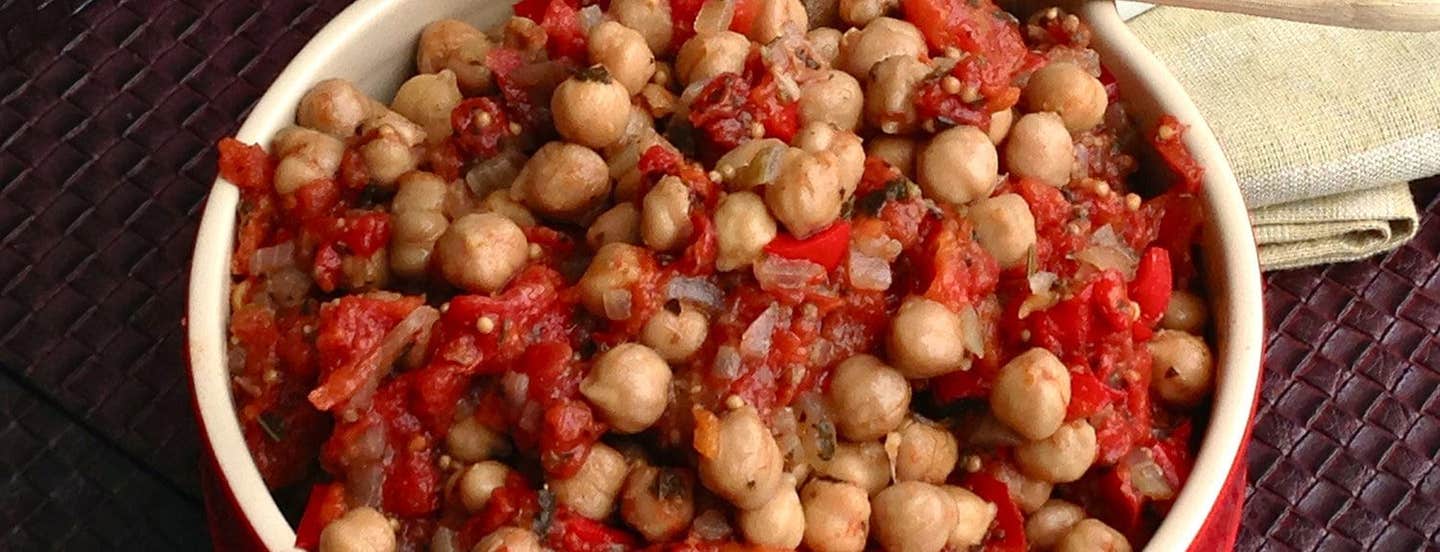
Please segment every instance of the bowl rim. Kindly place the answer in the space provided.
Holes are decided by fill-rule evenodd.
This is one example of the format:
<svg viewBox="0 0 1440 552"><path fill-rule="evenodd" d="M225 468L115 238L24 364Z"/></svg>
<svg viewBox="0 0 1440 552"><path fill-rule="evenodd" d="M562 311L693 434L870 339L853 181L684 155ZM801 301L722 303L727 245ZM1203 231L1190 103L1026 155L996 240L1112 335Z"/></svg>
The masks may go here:
<svg viewBox="0 0 1440 552"><path fill-rule="evenodd" d="M1124 65L1142 76L1137 82L1163 110L1190 127L1182 139L1205 171L1204 184L1208 220L1226 269L1223 282L1229 292L1224 298L1231 320L1216 352L1217 380L1210 420L1189 478L1146 550L1182 550L1191 544L1209 516L1233 467L1240 462L1259 382L1264 325L1259 264L1247 212L1233 174L1214 135L1176 79L1127 28L1112 0L1083 0L1075 10L1091 26L1097 41L1107 43L1106 66ZM210 466L228 502L258 543L271 550L294 550L295 534L262 479L246 445L233 405L225 353L229 309L230 259L239 196L237 187L217 176L205 203L192 259L187 300L185 352L197 422ZM325 25L282 71L247 116L235 137L247 143L268 144L273 133L291 122L295 105L308 87L325 75L325 62L357 40L361 32L405 3L388 0L358 0ZM1210 296L1212 306L1222 298Z"/></svg>

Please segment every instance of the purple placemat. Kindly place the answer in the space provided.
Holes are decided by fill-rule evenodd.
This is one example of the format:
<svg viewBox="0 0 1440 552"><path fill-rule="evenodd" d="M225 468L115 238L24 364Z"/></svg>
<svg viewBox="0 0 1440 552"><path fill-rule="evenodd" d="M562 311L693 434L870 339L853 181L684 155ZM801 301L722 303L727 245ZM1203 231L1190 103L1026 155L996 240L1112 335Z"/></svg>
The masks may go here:
<svg viewBox="0 0 1440 552"><path fill-rule="evenodd" d="M0 549L191 549L205 546L199 498L197 437L188 402L180 330L187 266L201 203L213 176L212 143L231 132L285 63L345 2L0 0L0 106L0 383ZM1420 235L1411 245L1372 261L1268 275L1267 308L1270 326L1266 379L1249 464L1251 481L1239 548L1413 550L1440 546L1440 315L1440 203L1436 181L1416 189L1424 216Z"/></svg>

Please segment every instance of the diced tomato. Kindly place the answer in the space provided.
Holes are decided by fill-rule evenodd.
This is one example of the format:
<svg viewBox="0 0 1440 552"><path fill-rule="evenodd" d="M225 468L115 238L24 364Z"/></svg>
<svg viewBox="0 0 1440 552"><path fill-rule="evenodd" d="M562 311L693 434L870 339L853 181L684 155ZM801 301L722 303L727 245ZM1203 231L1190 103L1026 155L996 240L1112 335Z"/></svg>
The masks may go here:
<svg viewBox="0 0 1440 552"><path fill-rule="evenodd" d="M751 128L755 121L754 114L748 110L750 87L742 75L734 73L721 73L708 82L696 97L688 116L690 122L702 135L715 150L728 151L753 137Z"/></svg>
<svg viewBox="0 0 1440 552"><path fill-rule="evenodd" d="M274 163L268 153L258 145L245 144L227 136L218 143L219 157L218 163L220 176L247 193L268 193L271 189L271 181L274 169Z"/></svg>
<svg viewBox="0 0 1440 552"><path fill-rule="evenodd" d="M695 35L694 24L698 14L705 0L668 0L672 21L672 30L671 49L676 50L687 40ZM734 21L732 18L732 26Z"/></svg>
<svg viewBox="0 0 1440 552"><path fill-rule="evenodd" d="M584 64L587 58L586 35L581 25L577 9L564 0L551 0L538 23L545 31L548 37L546 47L551 59L567 59L579 64Z"/></svg>
<svg viewBox="0 0 1440 552"><path fill-rule="evenodd" d="M361 190L371 182L368 168L358 150L353 148L347 148L342 157L338 173L340 184L349 190Z"/></svg>
<svg viewBox="0 0 1440 552"><path fill-rule="evenodd" d="M532 522L540 510L537 492L530 485L516 470L509 470L504 485L494 490L490 498L479 513L470 517L459 533L460 550L469 550L484 537L503 526L531 527Z"/></svg>
<svg viewBox="0 0 1440 552"><path fill-rule="evenodd" d="M346 507L344 485L339 483L313 485L296 533L295 547L307 550L318 550L320 532L330 523L344 514Z"/></svg>
<svg viewBox="0 0 1440 552"><path fill-rule="evenodd" d="M1111 401L1111 391L1093 375L1088 372L1080 372L1072 371L1070 375L1071 387L1071 399L1068 405L1066 420L1068 421L1090 417Z"/></svg>
<svg viewBox="0 0 1440 552"><path fill-rule="evenodd" d="M1198 193L1201 188L1204 171L1183 142L1183 136L1188 128L1172 115L1162 115L1151 135L1151 143L1165 164L1177 179L1174 188L1177 192L1193 194Z"/></svg>
<svg viewBox="0 0 1440 552"><path fill-rule="evenodd" d="M678 273L689 276L696 276L712 274L715 269L715 263L718 253L718 242L713 223L710 217L701 210L696 210L691 214L692 232L692 241L686 248L680 259L675 265L675 269Z"/></svg>
<svg viewBox="0 0 1440 552"><path fill-rule="evenodd" d="M589 519L572 512L569 508L561 506L556 513L556 518L547 537L548 544L555 549L576 552L619 552L634 549L637 545L637 539L623 530L611 527L602 522Z"/></svg>
<svg viewBox="0 0 1440 552"><path fill-rule="evenodd" d="M336 183L329 179L319 179L304 185L297 190L290 199L293 203L292 212L302 221L331 215L339 203L340 199L340 190Z"/></svg>
<svg viewBox="0 0 1440 552"><path fill-rule="evenodd" d="M982 549L988 552L1022 552L1028 548L1024 527L1025 520L1019 508L1011 497L1007 486L990 474L983 472L976 472L968 475L964 481L964 486L983 499L996 507L996 518L985 539Z"/></svg>
<svg viewBox="0 0 1440 552"><path fill-rule="evenodd" d="M969 221L961 218L955 217L945 219L935 226L925 241L923 251L914 259L917 267L929 276L922 289L925 296L957 311L967 305L992 292L997 285L1000 272L998 262L976 242Z"/></svg>
<svg viewBox="0 0 1440 552"><path fill-rule="evenodd" d="M734 11L729 29L738 33L748 35L755 19L758 15L763 4L763 0L734 0Z"/></svg>
<svg viewBox="0 0 1440 552"><path fill-rule="evenodd" d="M503 140L509 137L509 122L505 111L494 99L487 97L465 99L452 110L450 118L453 133L450 139L460 150L474 157L487 158L497 154Z"/></svg>
<svg viewBox="0 0 1440 552"><path fill-rule="evenodd" d="M1169 254L1166 249L1158 247L1149 247L1143 254L1137 268L1135 279L1130 285L1130 296L1139 304L1141 313L1139 323L1149 328L1158 322L1167 307L1172 291L1172 277Z"/></svg>
<svg viewBox="0 0 1440 552"><path fill-rule="evenodd" d="M322 306L316 346L321 362L322 384L310 393L310 400L319 410L329 410L348 401L353 394L365 386L377 383L382 371L390 367L366 361L378 351L383 337L412 311L425 301L418 296L387 300L366 296L346 296Z"/></svg>
<svg viewBox="0 0 1440 552"><path fill-rule="evenodd" d="M767 137L777 138L787 143L791 141L799 129L798 101L782 102L778 85L771 76L767 73L760 83L751 89L749 95L750 110L755 113L755 118L762 123Z"/></svg>
<svg viewBox="0 0 1440 552"><path fill-rule="evenodd" d="M311 276L319 288L326 293L332 292L338 287L341 276L341 256L332 243L327 243L321 245L316 251L312 265Z"/></svg>
<svg viewBox="0 0 1440 552"><path fill-rule="evenodd" d="M764 248L765 252L785 258L807 260L823 266L827 271L834 270L846 256L849 250L850 232L851 228L849 221L841 220L804 239L798 239L786 233L779 234Z"/></svg>

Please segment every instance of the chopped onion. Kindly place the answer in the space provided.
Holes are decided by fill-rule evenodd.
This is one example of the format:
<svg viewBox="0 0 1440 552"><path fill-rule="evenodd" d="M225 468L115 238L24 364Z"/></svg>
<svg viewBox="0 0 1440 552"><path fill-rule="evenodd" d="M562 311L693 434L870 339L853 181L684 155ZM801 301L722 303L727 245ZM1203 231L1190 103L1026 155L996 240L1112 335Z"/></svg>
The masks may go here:
<svg viewBox="0 0 1440 552"><path fill-rule="evenodd" d="M510 187L527 160L525 155L516 149L506 148L493 157L480 161L465 174L465 182L476 197L483 198L495 190Z"/></svg>
<svg viewBox="0 0 1440 552"><path fill-rule="evenodd" d="M852 248L849 257L849 277L851 285L857 289L870 290L885 290L889 288L892 282L892 272L889 264L885 259L862 253Z"/></svg>
<svg viewBox="0 0 1440 552"><path fill-rule="evenodd" d="M1138 261L1133 255L1119 247L1094 245L1074 254L1075 259L1100 270L1113 269L1118 271L1125 276L1127 280L1133 279Z"/></svg>
<svg viewBox="0 0 1440 552"><path fill-rule="evenodd" d="M747 328L742 335L739 350L743 356L755 358L762 357L768 354L772 341L772 335L776 328L780 317L780 308L778 303L773 303L758 316Z"/></svg>
<svg viewBox="0 0 1440 552"><path fill-rule="evenodd" d="M813 466L823 465L833 458L837 441L833 419L829 407L819 394L810 392L796 398L794 403L799 411L799 423L797 428L803 451L808 462Z"/></svg>
<svg viewBox="0 0 1440 552"><path fill-rule="evenodd" d="M712 369L715 376L723 381L732 381L739 376L741 364L741 358L739 353L734 347L727 345L718 347L713 363Z"/></svg>
<svg viewBox="0 0 1440 552"><path fill-rule="evenodd" d="M626 320L631 316L632 306L632 295L629 290L619 289L605 291L602 297L603 306L606 317L612 320Z"/></svg>
<svg viewBox="0 0 1440 552"><path fill-rule="evenodd" d="M1037 294L1051 291L1054 284L1058 279L1058 275L1052 272L1044 271L1039 271L1029 276L1028 281L1031 292Z"/></svg>
<svg viewBox="0 0 1440 552"><path fill-rule="evenodd" d="M972 306L967 304L961 308L958 314L960 322L960 329L964 347L977 357L984 358L984 342L983 329L977 312Z"/></svg>
<svg viewBox="0 0 1440 552"><path fill-rule="evenodd" d="M460 552L458 533L452 529L442 526L437 529L431 539L429 552Z"/></svg>
<svg viewBox="0 0 1440 552"><path fill-rule="evenodd" d="M1090 243L1096 245L1119 247L1124 245L1111 225L1106 224L1095 231L1090 237Z"/></svg>
<svg viewBox="0 0 1440 552"><path fill-rule="evenodd" d="M1154 460L1148 449L1135 449L1121 459L1120 465L1129 471L1131 483L1138 492L1153 500L1167 500L1174 497L1175 493L1163 470Z"/></svg>
<svg viewBox="0 0 1440 552"><path fill-rule="evenodd" d="M970 431L965 441L968 446L989 448L1012 447L1023 443L1025 439L987 412L983 415L975 416L974 423L969 425Z"/></svg>
<svg viewBox="0 0 1440 552"><path fill-rule="evenodd" d="M306 298L312 282L310 275L293 265L273 271L265 282L267 294L278 304L284 306L296 306L302 303Z"/></svg>
<svg viewBox="0 0 1440 552"><path fill-rule="evenodd" d="M894 261L902 251L902 243L884 234L864 233L866 234L852 234L852 256L856 252L883 259L888 263Z"/></svg>
<svg viewBox="0 0 1440 552"><path fill-rule="evenodd" d="M696 517L692 523L692 530L699 539L707 541L717 541L729 539L732 529L724 513L716 509L708 509Z"/></svg>
<svg viewBox="0 0 1440 552"><path fill-rule="evenodd" d="M346 484L346 493L349 505L353 507L365 506L378 507L381 503L384 474L384 468L382 462L376 461L357 466L347 471Z"/></svg>
<svg viewBox="0 0 1440 552"><path fill-rule="evenodd" d="M697 34L716 33L727 30L730 26L733 19L735 8L735 0L707 0L698 11L693 27Z"/></svg>
<svg viewBox="0 0 1440 552"><path fill-rule="evenodd" d="M758 261L754 263L753 271L757 281L762 289L769 291L779 288L784 289L798 289L806 286L816 279L824 276L825 272L823 267L813 262L802 259L790 259L774 255L765 255Z"/></svg>
<svg viewBox="0 0 1440 552"><path fill-rule="evenodd" d="M588 35L593 28L603 22L605 16L598 5L592 5L579 9L578 15L582 29Z"/></svg>
<svg viewBox="0 0 1440 552"><path fill-rule="evenodd" d="M294 241L287 241L273 246L258 249L253 252L250 262L250 273L255 274L266 274L287 267L295 266L294 255Z"/></svg>
<svg viewBox="0 0 1440 552"><path fill-rule="evenodd" d="M508 406L513 409L519 409L526 401L528 397L528 391L529 379L527 374L513 371L507 371L500 379L503 398Z"/></svg>
<svg viewBox="0 0 1440 552"><path fill-rule="evenodd" d="M674 299L689 302L706 307L712 310L718 310L723 307L724 293L719 287L706 278L698 277L675 276L667 283L666 292L667 299Z"/></svg>

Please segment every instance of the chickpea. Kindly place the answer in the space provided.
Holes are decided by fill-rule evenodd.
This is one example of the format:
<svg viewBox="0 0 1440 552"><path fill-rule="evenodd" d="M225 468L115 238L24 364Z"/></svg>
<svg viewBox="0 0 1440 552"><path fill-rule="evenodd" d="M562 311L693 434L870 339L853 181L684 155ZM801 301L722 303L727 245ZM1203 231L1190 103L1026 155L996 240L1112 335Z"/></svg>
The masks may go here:
<svg viewBox="0 0 1440 552"><path fill-rule="evenodd" d="M419 73L438 73L447 69L454 73L459 89L467 96L483 95L493 87L493 75L485 62L487 54L494 45L484 33L467 23L451 19L442 19L431 23L422 30L416 52L416 65Z"/></svg>
<svg viewBox="0 0 1440 552"><path fill-rule="evenodd" d="M817 27L810 30L806 36L807 40L816 56L816 60L826 66L835 66L838 58L842 34L839 30L832 27Z"/></svg>
<svg viewBox="0 0 1440 552"><path fill-rule="evenodd" d="M502 288L528 261L529 244L521 228L509 219L490 213L478 213L464 216L452 222L435 244L435 252L442 275L452 284L469 291L488 294Z"/></svg>
<svg viewBox="0 0 1440 552"><path fill-rule="evenodd" d="M1175 290L1172 294L1160 323L1162 328L1182 331L1192 334L1199 334L1203 331L1208 320L1208 309L1204 299L1194 293L1183 290Z"/></svg>
<svg viewBox="0 0 1440 552"><path fill-rule="evenodd" d="M909 379L920 379L932 377L960 370L965 366L966 355L959 316L940 303L920 296L912 296L904 301L892 319L888 345L888 350L893 366Z"/></svg>
<svg viewBox="0 0 1440 552"><path fill-rule="evenodd" d="M760 44L767 44L776 38L784 35L788 27L798 35L806 32L809 25L808 16L805 5L799 0L759 0L759 9L753 20L749 33L749 38Z"/></svg>
<svg viewBox="0 0 1440 552"><path fill-rule="evenodd" d="M865 154L861 139L852 132L843 131L831 124L818 122L803 126L794 139L795 144L803 150L813 153L828 151L836 156L839 180L845 199L851 197L858 186L864 171Z"/></svg>
<svg viewBox="0 0 1440 552"><path fill-rule="evenodd" d="M839 15L844 22L856 27L862 27L874 20L890 13L899 7L899 0L839 0Z"/></svg>
<svg viewBox="0 0 1440 552"><path fill-rule="evenodd" d="M368 135L375 136L359 146L359 152L372 181L384 185L392 185L401 175L416 169L420 160L420 152L418 148L425 140L425 133L423 128L394 112L385 109L381 114L366 121L361 125Z"/></svg>
<svg viewBox="0 0 1440 552"><path fill-rule="evenodd" d="M887 134L904 134L916 131L920 127L914 100L914 93L919 84L930 72L930 67L915 57L904 55L897 55L886 58L874 65L865 94L865 113L867 122Z"/></svg>
<svg viewBox="0 0 1440 552"><path fill-rule="evenodd" d="M701 34L691 38L682 45L675 61L675 69L682 83L689 84L700 82L723 73L743 73L744 63L750 48L750 41L743 35L730 31L721 32Z"/></svg>
<svg viewBox="0 0 1440 552"><path fill-rule="evenodd" d="M609 171L603 160L595 151L583 146L561 142L550 142L538 150L526 163L511 188L511 196L522 201L527 207L543 216L566 221L575 221L592 212L604 202L610 191Z"/></svg>
<svg viewBox="0 0 1440 552"><path fill-rule="evenodd" d="M463 98L460 92L454 72L447 69L434 74L420 74L412 77L400 86L391 103L391 110L424 127L427 143L434 144L441 142L452 133L450 115Z"/></svg>
<svg viewBox="0 0 1440 552"><path fill-rule="evenodd" d="M1028 204L1023 197L1013 192L976 201L967 214L974 224L976 237L981 246L996 259L1002 269L1021 266L1027 261L1028 253L1036 244L1036 232L1034 219Z"/></svg>
<svg viewBox="0 0 1440 552"><path fill-rule="evenodd" d="M273 185L276 192L283 195L291 194L315 180L334 178L344 154L346 144L335 137L304 127L289 127L277 133L272 143L272 150L280 160L276 167L273 178Z"/></svg>
<svg viewBox="0 0 1440 552"><path fill-rule="evenodd" d="M541 552L545 550L541 545L537 537L529 530L516 527L500 527L479 541L471 552Z"/></svg>
<svg viewBox="0 0 1440 552"><path fill-rule="evenodd" d="M899 446L895 462L895 481L920 481L936 484L943 483L953 470L958 460L958 442L948 429L936 423L914 416L898 429Z"/></svg>
<svg viewBox="0 0 1440 552"><path fill-rule="evenodd" d="M899 427L909 412L911 389L909 383L901 373L883 363L876 357L862 354L851 357L838 365L831 374L830 387L827 393L834 416L835 425L841 436L854 441L866 441L879 438Z"/></svg>
<svg viewBox="0 0 1440 552"><path fill-rule="evenodd" d="M1117 531L1097 519L1087 518L1076 523L1056 544L1055 548L1056 552L1130 552L1132 549L1127 539Z"/></svg>
<svg viewBox="0 0 1440 552"><path fill-rule="evenodd" d="M640 243L639 230L639 211L633 202L623 202L598 216L586 232L586 242L593 249L597 249L605 244L615 242L633 244Z"/></svg>
<svg viewBox="0 0 1440 552"><path fill-rule="evenodd" d="M884 550L892 552L938 552L944 548L953 529L959 520L957 502L938 486L916 481L906 481L894 485L882 491L872 498L872 515L871 524L875 539Z"/></svg>
<svg viewBox="0 0 1440 552"><path fill-rule="evenodd" d="M1012 125L1005 147L1006 168L1015 176L1031 178L1056 187L1062 187L1068 183L1074 158L1074 146L1070 136L1059 116L1052 113L1027 113Z"/></svg>
<svg viewBox="0 0 1440 552"><path fill-rule="evenodd" d="M866 152L868 156L879 158L897 169L908 178L915 178L915 165L918 147L915 140L910 137L881 135L870 139L866 143Z"/></svg>
<svg viewBox="0 0 1440 552"><path fill-rule="evenodd" d="M621 518L650 542L662 542L672 540L689 527L695 512L694 495L694 477L690 472L680 468L657 467L641 465L631 469L622 493Z"/></svg>
<svg viewBox="0 0 1440 552"><path fill-rule="evenodd" d="M949 485L941 487L956 503L958 522L948 536L947 545L954 550L964 550L982 543L998 511L997 507L965 488Z"/></svg>
<svg viewBox="0 0 1440 552"><path fill-rule="evenodd" d="M806 527L806 519L796 488L795 478L789 474L784 474L778 489L770 499L758 508L740 511L737 515L737 525L747 540L756 545L782 549L794 549L801 543Z"/></svg>
<svg viewBox="0 0 1440 552"><path fill-rule="evenodd" d="M1015 119L1015 112L1013 108L1009 108L1004 110L991 113L990 118L990 123L986 133L992 144L999 146L1007 137Z"/></svg>
<svg viewBox="0 0 1440 552"><path fill-rule="evenodd" d="M973 126L957 126L936 134L921 151L917 159L916 170L919 184L927 197L952 204L964 204L989 196L998 182L998 157L994 146L984 132Z"/></svg>
<svg viewBox="0 0 1440 552"><path fill-rule="evenodd" d="M548 40L546 30L539 25L536 21L526 17L516 16L511 16L497 32L500 36L498 46L513 50L521 54L525 59L543 59L547 56L545 47Z"/></svg>
<svg viewBox="0 0 1440 552"><path fill-rule="evenodd" d="M803 542L812 552L863 552L868 537L871 514L870 499L865 490L850 483L813 479L800 491L805 521Z"/></svg>
<svg viewBox="0 0 1440 552"><path fill-rule="evenodd" d="M838 218L845 198L839 175L839 160L830 152L811 153L792 149L785 154L778 177L765 190L765 202L775 217L793 236L803 239L827 227Z"/></svg>
<svg viewBox="0 0 1440 552"><path fill-rule="evenodd" d="M840 129L852 132L858 130L864 105L863 94L859 81L849 74L835 69L827 69L823 76L800 84L801 95L798 106L799 119L802 126L817 123L828 123Z"/></svg>
<svg viewBox="0 0 1440 552"><path fill-rule="evenodd" d="M995 417L1029 440L1045 439L1054 433L1063 422L1071 396L1069 372L1057 357L1047 350L1037 347L1017 356L1002 367L997 376L990 397L990 405Z"/></svg>
<svg viewBox="0 0 1440 552"><path fill-rule="evenodd" d="M620 243L609 243L599 249L578 284L581 302L595 316L607 316L604 298L607 293L624 291L628 293L631 287L635 285L643 275L644 265L648 257L648 251L638 246Z"/></svg>
<svg viewBox="0 0 1440 552"><path fill-rule="evenodd" d="M883 445L875 440L859 443L838 443L831 459L819 467L820 473L826 477L858 486L865 491L867 495L873 495L881 491L891 482L891 463Z"/></svg>
<svg viewBox="0 0 1440 552"><path fill-rule="evenodd" d="M493 213L506 218L523 228L535 226L539 223L526 207L511 197L509 191L505 189L498 189L489 193L481 202L478 207L479 212Z"/></svg>
<svg viewBox="0 0 1440 552"><path fill-rule="evenodd" d="M612 146L613 152L607 160L607 167L611 178L615 180L614 196L617 201L639 201L638 191L642 183L642 176L638 168L638 162L643 153L651 147L657 145L669 150L675 149L667 140L652 128L646 127L634 141L623 147Z"/></svg>
<svg viewBox="0 0 1440 552"><path fill-rule="evenodd" d="M461 502L469 512L480 512L485 507L494 491L505 485L507 477L510 471L508 467L498 461L484 461L470 465L463 473L458 484Z"/></svg>
<svg viewBox="0 0 1440 552"><path fill-rule="evenodd" d="M449 224L442 211L446 185L438 176L424 172L410 172L400 179L398 190L392 202L391 233L389 256L392 271L404 278L422 278L426 273L435 243L447 228Z"/></svg>
<svg viewBox="0 0 1440 552"><path fill-rule="evenodd" d="M784 461L776 442L754 408L748 405L727 412L720 417L716 450L713 457L700 457L699 472L701 480L708 489L743 510L758 508L770 500L780 487Z"/></svg>
<svg viewBox="0 0 1440 552"><path fill-rule="evenodd" d="M653 250L660 251L668 251L682 247L687 243L693 232L693 226L690 218L691 200L690 191L687 185L677 177L666 175L646 195L642 202L640 220L640 233L642 241Z"/></svg>
<svg viewBox="0 0 1440 552"><path fill-rule="evenodd" d="M671 14L669 2L665 0L614 0L610 3L608 15L613 19L624 26L637 31L645 40L650 51L657 55L669 51L673 31Z"/></svg>
<svg viewBox="0 0 1440 552"><path fill-rule="evenodd" d="M577 472L569 478L550 481L549 485L558 503L567 506L582 516L592 519L602 519L610 515L614 508L614 504L628 473L628 468L623 454L602 443L596 443Z"/></svg>
<svg viewBox="0 0 1440 552"><path fill-rule="evenodd" d="M1204 400L1212 392L1214 367L1212 356L1208 346L1202 338L1182 331L1174 330L1161 330L1146 345L1153 358L1151 386L1165 402L1177 407L1192 407Z"/></svg>
<svg viewBox="0 0 1440 552"><path fill-rule="evenodd" d="M603 66L594 66L580 72L561 83L554 91L550 104L556 130L566 139L576 144L597 149L612 145L621 139L631 114L629 94L625 86L611 76Z"/></svg>
<svg viewBox="0 0 1440 552"><path fill-rule="evenodd" d="M763 199L755 193L746 191L728 194L720 199L714 215L718 253L715 267L722 271L732 271L750 266L763 252L763 248L777 236L777 225L767 210Z"/></svg>
<svg viewBox="0 0 1440 552"><path fill-rule="evenodd" d="M1063 424L1050 436L1042 440L1025 442L1015 448L1015 460L1021 470L1031 477L1053 483L1068 483L1079 479L1095 462L1098 450L1095 429L1086 421L1082 419Z"/></svg>
<svg viewBox="0 0 1440 552"><path fill-rule="evenodd" d="M677 300L674 305L668 303L648 320L642 329L640 337L641 342L650 347L663 359L671 363L681 363L689 360L702 346L708 334L709 321L703 312Z"/></svg>
<svg viewBox="0 0 1440 552"><path fill-rule="evenodd" d="M1049 550L1074 526L1086 517L1084 509L1077 505L1058 499L1051 499L1026 519L1025 528L1027 543L1035 549L1042 550Z"/></svg>
<svg viewBox="0 0 1440 552"><path fill-rule="evenodd" d="M394 552L397 548L396 537L388 519L375 509L368 507L360 507L347 511L344 515L328 524L321 532L319 542L319 551L324 552Z"/></svg>
<svg viewBox="0 0 1440 552"><path fill-rule="evenodd" d="M997 479L1006 485L1010 495L1021 511L1027 514L1037 511L1050 499L1054 487L1051 483L1029 477L1014 467L1008 464L1002 464L994 474Z"/></svg>
<svg viewBox="0 0 1440 552"><path fill-rule="evenodd" d="M631 95L638 94L654 74L656 66L655 56L641 33L622 24L612 21L605 21L591 29L587 44L590 60L605 67L613 78L620 82Z"/></svg>
<svg viewBox="0 0 1440 552"><path fill-rule="evenodd" d="M466 416L452 425L446 435L446 449L450 456L456 460L467 463L493 459L508 454L512 448L504 434L483 424L473 416Z"/></svg>
<svg viewBox="0 0 1440 552"><path fill-rule="evenodd" d="M1084 69L1072 62L1053 62L1035 72L1024 89L1023 98L1032 111L1054 112L1060 116L1066 129L1071 132L1083 132L1101 124L1108 104L1108 96L1102 83Z"/></svg>
<svg viewBox="0 0 1440 552"><path fill-rule="evenodd" d="M872 78L872 68L882 61L893 56L901 56L915 62L928 51L924 37L914 25L906 21L888 17L878 17L866 24L863 29L846 31L841 37L839 53L835 65L861 81ZM890 75L878 75L874 78L885 78Z"/></svg>
<svg viewBox="0 0 1440 552"><path fill-rule="evenodd" d="M339 138L347 138L355 134L361 123L383 107L348 81L343 79L328 79L315 84L301 99L297 107L296 122L302 126L314 129Z"/></svg>
<svg viewBox="0 0 1440 552"><path fill-rule="evenodd" d="M637 433L651 426L663 413L668 403L672 373L665 360L648 347L634 343L624 343L600 354L580 385L580 391L618 433Z"/></svg>

